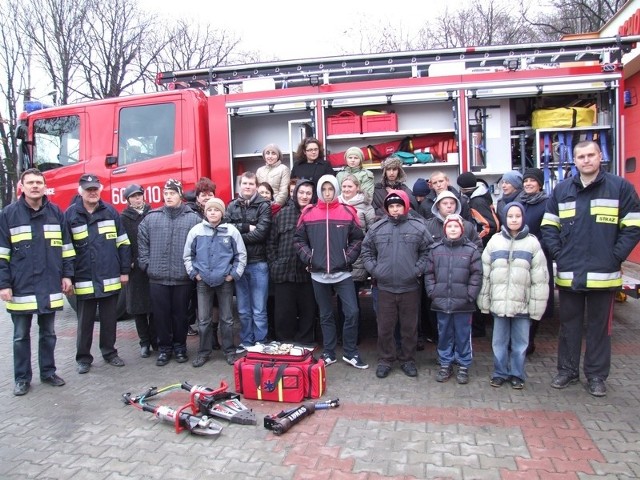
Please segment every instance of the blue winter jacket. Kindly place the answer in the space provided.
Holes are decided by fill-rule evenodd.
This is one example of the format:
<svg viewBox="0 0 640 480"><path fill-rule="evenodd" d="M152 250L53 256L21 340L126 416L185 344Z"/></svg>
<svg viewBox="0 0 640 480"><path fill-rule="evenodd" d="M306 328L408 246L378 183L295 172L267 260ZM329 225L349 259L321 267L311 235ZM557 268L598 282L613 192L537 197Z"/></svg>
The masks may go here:
<svg viewBox="0 0 640 480"><path fill-rule="evenodd" d="M190 278L195 279L197 273L208 286L215 287L221 285L227 275L231 275L236 282L242 275L247 262L247 251L241 235L233 225L227 224L220 224L214 227L206 220L204 220L189 231L185 244L183 258L186 270Z"/></svg>

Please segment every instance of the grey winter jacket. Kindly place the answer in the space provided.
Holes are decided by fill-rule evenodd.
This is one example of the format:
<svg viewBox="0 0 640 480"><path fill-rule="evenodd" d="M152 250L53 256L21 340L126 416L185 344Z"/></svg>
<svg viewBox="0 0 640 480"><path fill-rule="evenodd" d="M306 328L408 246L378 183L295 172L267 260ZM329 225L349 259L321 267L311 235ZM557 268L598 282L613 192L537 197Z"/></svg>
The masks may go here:
<svg viewBox="0 0 640 480"><path fill-rule="evenodd" d="M433 243L443 240L445 238L444 231L444 219L438 208L437 203L433 203L431 209L431 216L425 220L426 226ZM482 250L483 244L474 225L461 214L462 208L462 204L459 198L452 192L447 192L444 196L455 200L457 205L456 209L453 213L463 216L463 227L464 229L463 236L478 246Z"/></svg>
<svg viewBox="0 0 640 480"><path fill-rule="evenodd" d="M476 310L475 302L481 288L482 274L482 266L480 252L477 246L462 236L456 240L445 239L432 245L429 249L427 259L427 269L425 275L425 285L426 293L432 299L431 310L449 313L460 312L472 312Z"/></svg>
<svg viewBox="0 0 640 480"><path fill-rule="evenodd" d="M188 206L184 204L176 208L169 208L165 206L152 210L142 221L138 230L138 265L148 274L150 283L173 286L191 284L191 280L187 274L183 260L184 247L188 233L192 227L200 223L200 219Z"/></svg>

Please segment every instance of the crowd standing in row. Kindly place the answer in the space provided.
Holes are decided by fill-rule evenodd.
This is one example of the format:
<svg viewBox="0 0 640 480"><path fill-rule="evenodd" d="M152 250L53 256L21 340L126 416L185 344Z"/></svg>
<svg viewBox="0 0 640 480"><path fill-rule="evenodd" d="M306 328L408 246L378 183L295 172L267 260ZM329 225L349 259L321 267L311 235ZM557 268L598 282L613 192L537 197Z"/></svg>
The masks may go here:
<svg viewBox="0 0 640 480"><path fill-rule="evenodd" d="M580 142L573 148L577 174L559 184L547 198L542 170L508 171L502 176L502 196L494 207L487 185L468 171L457 178L460 191L453 187L445 173L435 170L428 181L419 178L411 191L400 159L394 155L382 162L382 180L375 184L358 147L345 151L346 167L337 174L323 159L322 144L310 137L300 144L294 168L290 173L276 144L263 149L264 167L241 176L239 195L227 205L215 195L215 184L208 178L199 180L192 204L184 203L181 182L169 178L163 188L164 205L154 210L145 205L141 186L133 184L125 189L128 206L121 215L100 199L101 181L90 173L80 177L78 196L64 214L46 198L44 176L33 168L22 173L23 195L0 214L0 293L14 322L14 395L26 395L32 380L29 337L32 315L37 313L40 330L39 361L41 381L58 387L65 383L56 373L54 315L63 305L62 294L76 294L78 319L76 359L79 373L88 373L92 364L91 343L96 312L100 307L100 350L105 362L117 367L125 366L115 347L117 294L126 286L128 310L135 318L143 358L158 350L157 365L188 361L186 338L189 330L189 309L197 313L198 352L191 364L201 368L220 347L229 365L248 348L271 339L313 345L317 315L322 333L322 358L327 366L337 361L340 334L343 349L342 360L359 369L369 368L358 351L359 289L370 275L378 328L376 377L386 378L397 360L406 376L417 376L416 351L425 337L436 340L440 367L435 380L446 382L457 364L456 382L466 385L473 356L472 335L482 335L488 317L493 319L494 370L489 383L496 388L508 381L513 388L523 389L526 380L525 357L533 348L537 321L553 314L552 260L556 262L556 284L560 292L558 371L550 386L561 389L579 381L580 349L585 311L587 346L583 368L589 394L605 396L611 356L611 326L614 292L621 284L620 266L640 239L640 201L630 183L601 169L602 155L596 142ZM240 344L234 343L232 299L235 290L240 328ZM270 330L268 296L272 285L274 327ZM334 317L333 295L338 297L339 318Z"/></svg>

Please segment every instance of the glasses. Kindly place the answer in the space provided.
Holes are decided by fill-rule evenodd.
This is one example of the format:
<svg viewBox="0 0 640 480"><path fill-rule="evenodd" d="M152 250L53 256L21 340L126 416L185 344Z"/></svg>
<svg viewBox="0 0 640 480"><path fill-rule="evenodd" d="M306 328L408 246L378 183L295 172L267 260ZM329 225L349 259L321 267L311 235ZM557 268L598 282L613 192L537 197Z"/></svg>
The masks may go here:
<svg viewBox="0 0 640 480"><path fill-rule="evenodd" d="M319 148L308 148L304 151L307 152L319 152Z"/></svg>

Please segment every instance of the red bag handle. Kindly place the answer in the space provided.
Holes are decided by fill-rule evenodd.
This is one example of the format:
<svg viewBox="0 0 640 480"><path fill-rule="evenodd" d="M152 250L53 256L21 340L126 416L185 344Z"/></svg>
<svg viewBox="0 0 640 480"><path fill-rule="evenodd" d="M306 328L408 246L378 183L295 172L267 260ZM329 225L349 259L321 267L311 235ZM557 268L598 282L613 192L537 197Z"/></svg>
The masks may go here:
<svg viewBox="0 0 640 480"><path fill-rule="evenodd" d="M336 115L332 117L350 117L357 116L357 114L355 112L347 110L345 110L340 112Z"/></svg>

